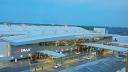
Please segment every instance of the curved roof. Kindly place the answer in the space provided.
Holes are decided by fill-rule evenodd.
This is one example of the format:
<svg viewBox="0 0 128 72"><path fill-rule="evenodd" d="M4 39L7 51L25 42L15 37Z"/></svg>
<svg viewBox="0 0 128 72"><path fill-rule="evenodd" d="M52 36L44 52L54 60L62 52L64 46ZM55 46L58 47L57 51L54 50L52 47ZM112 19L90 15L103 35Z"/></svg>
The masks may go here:
<svg viewBox="0 0 128 72"><path fill-rule="evenodd" d="M53 57L54 58L60 58L66 56L63 54L52 51L47 50L43 50L43 51L38 52L41 53L46 54Z"/></svg>
<svg viewBox="0 0 128 72"><path fill-rule="evenodd" d="M96 33L92 32L82 28L73 26L26 26L12 25L10 26L0 25L0 34L18 34L16 35L7 37L3 37L2 39L9 42L10 44L15 45L19 45L28 44L40 42L53 41L60 40L73 39L87 37L94 37L101 36L105 36L107 35L103 35Z"/></svg>
<svg viewBox="0 0 128 72"><path fill-rule="evenodd" d="M30 26L26 26L22 25L24 26L18 25L9 25L11 26L7 25L0 25L0 34L52 34L50 33L54 34L67 33L76 33L83 32L90 33L91 31L86 30L82 28L73 26L38 26L34 25Z"/></svg>
<svg viewBox="0 0 128 72"><path fill-rule="evenodd" d="M91 34L85 35L87 34L77 33L73 33L71 34L55 34L41 35L42 34L36 35L20 35L16 36L4 37L2 39L8 42L12 45L21 45L34 43L43 42L53 41L64 40L68 40L81 38L88 37L98 36L100 35Z"/></svg>

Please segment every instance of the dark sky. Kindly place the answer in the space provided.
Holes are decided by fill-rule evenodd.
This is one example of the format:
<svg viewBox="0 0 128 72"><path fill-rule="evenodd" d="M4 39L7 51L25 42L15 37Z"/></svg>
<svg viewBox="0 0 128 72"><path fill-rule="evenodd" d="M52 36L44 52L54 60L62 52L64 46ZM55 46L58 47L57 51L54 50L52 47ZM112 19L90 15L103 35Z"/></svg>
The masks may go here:
<svg viewBox="0 0 128 72"><path fill-rule="evenodd" d="M11 22L36 23L61 24L68 24L83 25L87 25L104 26L115 26L128 27L128 0L0 0L0 21L3 22Z"/></svg>

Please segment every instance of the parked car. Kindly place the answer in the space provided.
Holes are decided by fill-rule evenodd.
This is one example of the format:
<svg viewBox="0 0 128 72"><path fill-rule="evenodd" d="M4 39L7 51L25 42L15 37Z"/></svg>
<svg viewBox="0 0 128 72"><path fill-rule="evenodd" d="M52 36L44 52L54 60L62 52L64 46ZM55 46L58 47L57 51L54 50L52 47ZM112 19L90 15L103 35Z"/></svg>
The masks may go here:
<svg viewBox="0 0 128 72"><path fill-rule="evenodd" d="M80 54L80 52L75 52L75 54Z"/></svg>
<svg viewBox="0 0 128 72"><path fill-rule="evenodd" d="M61 64L56 64L54 67L54 68L58 68L62 66Z"/></svg>

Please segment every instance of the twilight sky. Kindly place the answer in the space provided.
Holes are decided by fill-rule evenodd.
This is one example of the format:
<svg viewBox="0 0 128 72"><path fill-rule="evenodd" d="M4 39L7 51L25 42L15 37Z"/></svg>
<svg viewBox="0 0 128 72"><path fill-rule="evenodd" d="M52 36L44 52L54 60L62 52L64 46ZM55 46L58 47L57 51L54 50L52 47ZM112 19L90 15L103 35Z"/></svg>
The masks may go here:
<svg viewBox="0 0 128 72"><path fill-rule="evenodd" d="M0 0L0 22L14 22L31 23L36 23L59 24L68 24L83 25L87 25L104 26L115 26L128 27L128 0Z"/></svg>

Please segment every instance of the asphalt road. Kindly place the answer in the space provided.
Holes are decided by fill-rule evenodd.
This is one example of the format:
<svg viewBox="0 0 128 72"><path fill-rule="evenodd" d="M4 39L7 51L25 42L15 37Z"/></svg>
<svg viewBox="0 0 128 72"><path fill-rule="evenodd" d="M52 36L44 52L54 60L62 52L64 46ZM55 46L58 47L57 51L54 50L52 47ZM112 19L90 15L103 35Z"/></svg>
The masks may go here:
<svg viewBox="0 0 128 72"><path fill-rule="evenodd" d="M4 68L0 69L0 72L30 72L30 69L36 66L37 64L38 63L32 64L30 65L28 61L23 61L23 63L18 62L16 63L11 64L8 66Z"/></svg>
<svg viewBox="0 0 128 72"><path fill-rule="evenodd" d="M30 67L29 63L24 63L26 64L19 64L11 65L7 67L0 69L0 72L20 72L25 71L30 72L29 69L30 71Z"/></svg>

